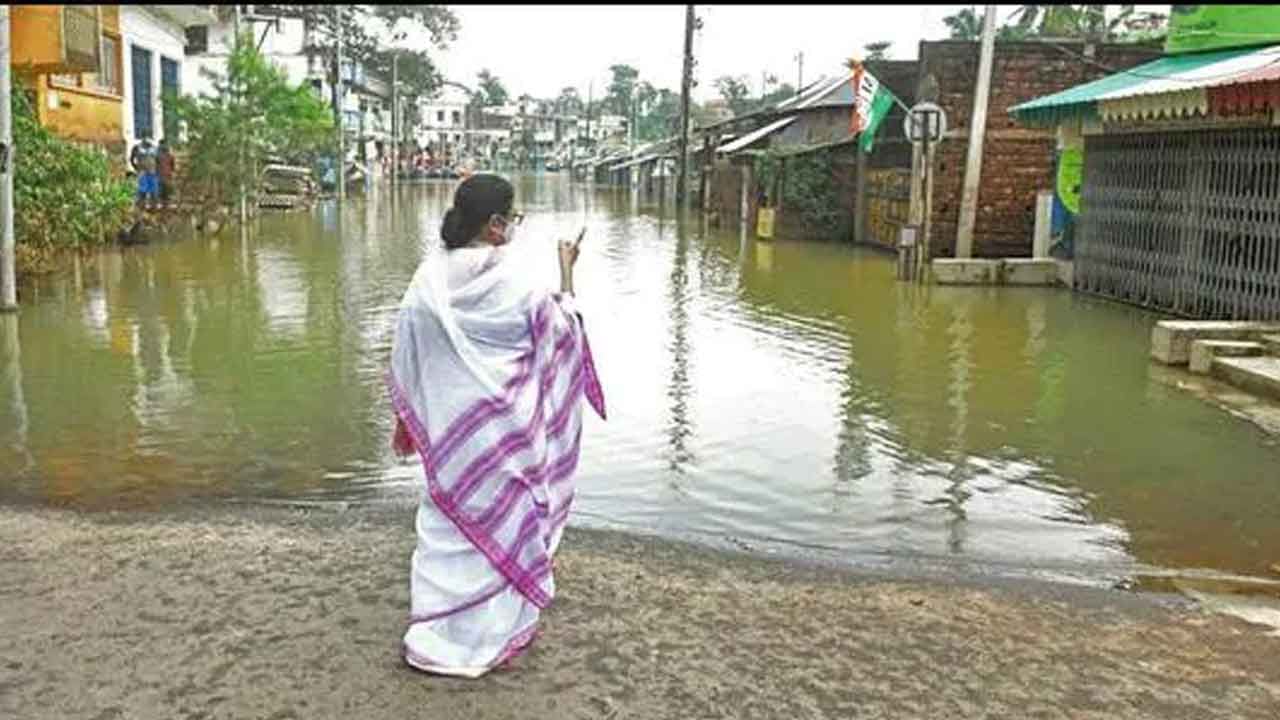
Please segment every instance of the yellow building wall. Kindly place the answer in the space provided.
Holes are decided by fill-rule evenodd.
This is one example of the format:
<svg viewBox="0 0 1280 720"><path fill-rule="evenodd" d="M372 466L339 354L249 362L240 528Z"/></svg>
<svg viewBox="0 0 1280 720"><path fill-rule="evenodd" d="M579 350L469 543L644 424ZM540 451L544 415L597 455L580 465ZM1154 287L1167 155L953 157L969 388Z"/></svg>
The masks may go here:
<svg viewBox="0 0 1280 720"><path fill-rule="evenodd" d="M104 36L113 38L116 57L109 59L117 69L117 88L113 91L105 91L92 86L85 76L80 75L82 87L69 86L54 79L52 74L59 70L61 39L61 5L42 6L18 5L11 9L11 44L13 69L21 82L35 93L37 115L41 124L60 137L104 146L109 150L122 152L124 140L122 116L123 64L118 5L102 5L102 29Z"/></svg>

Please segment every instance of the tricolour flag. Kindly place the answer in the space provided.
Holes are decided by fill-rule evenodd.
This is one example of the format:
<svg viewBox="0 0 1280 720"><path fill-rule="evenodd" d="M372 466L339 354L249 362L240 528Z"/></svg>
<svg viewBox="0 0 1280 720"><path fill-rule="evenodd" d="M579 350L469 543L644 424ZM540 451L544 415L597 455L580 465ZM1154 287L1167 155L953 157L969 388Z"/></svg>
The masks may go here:
<svg viewBox="0 0 1280 720"><path fill-rule="evenodd" d="M855 99L854 108L851 119L850 132L861 134L860 143L864 152L871 152L875 134L879 126L896 100L892 93L860 63L854 66L851 81Z"/></svg>

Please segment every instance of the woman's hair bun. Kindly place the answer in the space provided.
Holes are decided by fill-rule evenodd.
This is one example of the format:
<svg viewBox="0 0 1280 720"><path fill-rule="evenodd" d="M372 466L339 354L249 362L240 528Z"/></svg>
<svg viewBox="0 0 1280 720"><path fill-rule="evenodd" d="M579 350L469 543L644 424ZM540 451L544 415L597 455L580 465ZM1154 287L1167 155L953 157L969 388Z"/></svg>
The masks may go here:
<svg viewBox="0 0 1280 720"><path fill-rule="evenodd" d="M441 230L441 238L447 247L453 248L465 244L466 239L461 237L462 233L461 213L454 207L450 207L444 217Z"/></svg>
<svg viewBox="0 0 1280 720"><path fill-rule="evenodd" d="M510 214L515 190L507 180L493 174L476 174L462 182L455 192L452 205L442 220L441 235L447 249L454 249L467 246L479 233L492 216Z"/></svg>

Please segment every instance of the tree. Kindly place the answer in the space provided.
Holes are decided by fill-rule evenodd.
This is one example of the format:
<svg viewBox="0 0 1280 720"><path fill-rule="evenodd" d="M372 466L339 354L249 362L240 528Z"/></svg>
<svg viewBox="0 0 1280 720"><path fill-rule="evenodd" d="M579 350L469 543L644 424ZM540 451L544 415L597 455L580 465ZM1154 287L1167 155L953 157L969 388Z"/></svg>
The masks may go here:
<svg viewBox="0 0 1280 720"><path fill-rule="evenodd" d="M1106 5L1022 5L1016 12L1018 19L1016 27L1026 36L1081 38L1097 42L1113 40L1122 35L1126 25L1135 14L1135 5L1118 5L1114 15L1108 20Z"/></svg>
<svg viewBox="0 0 1280 720"><path fill-rule="evenodd" d="M978 16L974 7L963 9L957 13L943 18L943 22L948 28L950 32L950 39L975 41L981 38L983 22L982 18Z"/></svg>
<svg viewBox="0 0 1280 720"><path fill-rule="evenodd" d="M724 99L735 116L739 116L751 111L750 92L745 77L739 76L735 77L726 75L718 78L714 81L714 85L720 96Z"/></svg>
<svg viewBox="0 0 1280 720"><path fill-rule="evenodd" d="M629 117L630 113L632 97L637 81L639 73L635 68L624 64L616 64L609 67L612 78L607 90L604 105L607 110L615 114Z"/></svg>
<svg viewBox="0 0 1280 720"><path fill-rule="evenodd" d="M789 83L783 83L763 97L761 105L764 107L770 107L795 96L796 94L796 88Z"/></svg>
<svg viewBox="0 0 1280 720"><path fill-rule="evenodd" d="M483 69L477 73L478 85L478 90L475 97L485 106L496 106L506 104L509 98L507 90L500 80L487 69Z"/></svg>
<svg viewBox="0 0 1280 720"><path fill-rule="evenodd" d="M879 41L865 45L864 49L866 52L865 60L870 61L886 60L890 58L888 51L892 44L890 41Z"/></svg>
<svg viewBox="0 0 1280 720"><path fill-rule="evenodd" d="M677 132L680 113L680 94L667 88L653 90L652 95L644 105L643 110L637 119L637 138L643 141L653 141L667 137Z"/></svg>
<svg viewBox="0 0 1280 720"><path fill-rule="evenodd" d="M398 56L400 89L412 106L418 98L430 97L440 89L442 77L424 48L394 48L387 42L401 44L411 36L427 35L432 46L442 49L455 39L460 24L452 11L444 5L259 5L255 11L261 15L302 19L304 27L303 52L310 58L319 59L323 64L327 81L332 89L331 105L336 123L338 119L336 46L337 28L342 28L344 61L363 64L371 71L390 79L393 56Z"/></svg>
<svg viewBox="0 0 1280 720"><path fill-rule="evenodd" d="M570 115L578 115L582 113L584 109L584 104L576 88L571 86L563 88L555 102L556 111L561 114Z"/></svg>
<svg viewBox="0 0 1280 720"><path fill-rule="evenodd" d="M237 39L228 62L227 78L214 78L215 96L166 96L166 116L171 112L186 126L185 148L188 159L181 169L183 194L199 204L203 215L230 205L237 200L239 186L242 182L252 191L258 187L264 166L275 158L310 166L320 154L332 151L334 122L325 105L313 95L307 82L292 87L283 72L258 52L248 33Z"/></svg>

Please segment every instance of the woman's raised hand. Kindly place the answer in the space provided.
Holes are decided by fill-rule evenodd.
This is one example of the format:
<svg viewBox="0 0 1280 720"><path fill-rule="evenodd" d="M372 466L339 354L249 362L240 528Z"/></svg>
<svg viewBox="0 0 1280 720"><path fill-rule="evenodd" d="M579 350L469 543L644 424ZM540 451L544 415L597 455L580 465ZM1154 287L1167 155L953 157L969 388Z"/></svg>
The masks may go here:
<svg viewBox="0 0 1280 720"><path fill-rule="evenodd" d="M585 233L585 227L575 240L562 239L559 243L558 253L562 269L568 269L572 268L578 259L581 241Z"/></svg>
<svg viewBox="0 0 1280 720"><path fill-rule="evenodd" d="M573 294L573 269L579 255L580 244L585 234L585 227L579 234L575 240L560 240L558 244L558 253L561 275L561 291Z"/></svg>

